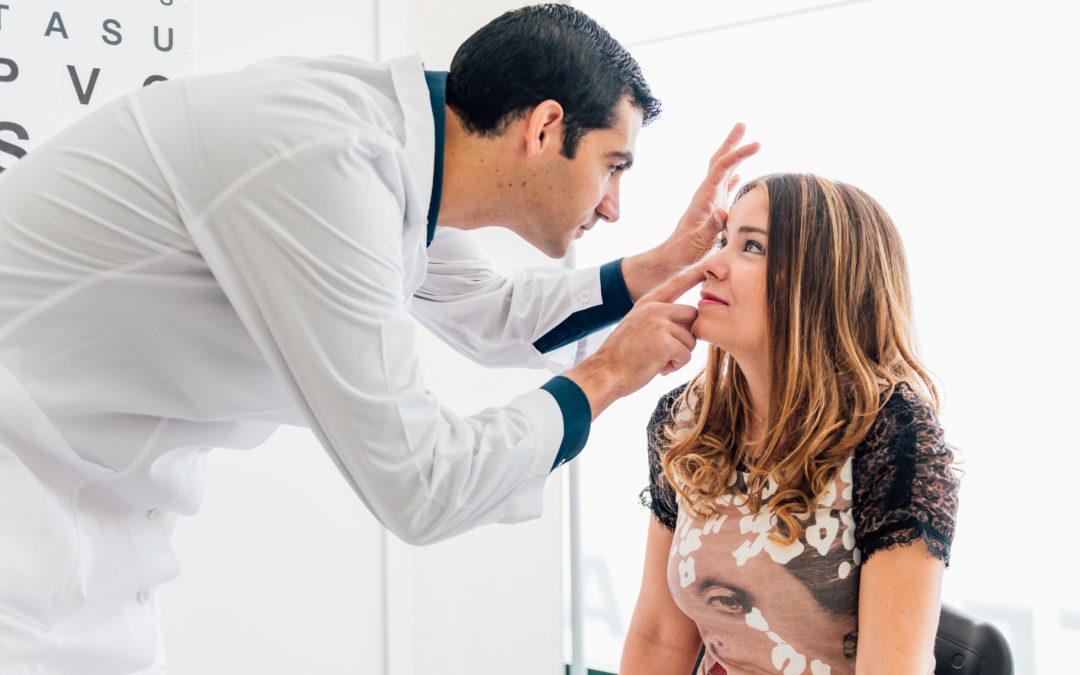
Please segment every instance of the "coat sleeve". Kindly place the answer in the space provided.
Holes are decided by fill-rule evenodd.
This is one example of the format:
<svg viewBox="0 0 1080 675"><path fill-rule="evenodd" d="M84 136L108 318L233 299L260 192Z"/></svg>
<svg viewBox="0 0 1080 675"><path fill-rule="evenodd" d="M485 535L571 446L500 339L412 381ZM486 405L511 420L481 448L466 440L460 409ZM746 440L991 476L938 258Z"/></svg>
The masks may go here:
<svg viewBox="0 0 1080 675"><path fill-rule="evenodd" d="M468 358L483 365L495 367L544 367L559 373L592 353L607 334L606 329L620 319L633 307L621 273L621 260L615 260L602 266L572 270L556 266L539 267L508 274L500 274L470 232L439 227L428 251L427 277L412 299L412 313L420 322Z"/></svg>
<svg viewBox="0 0 1080 675"><path fill-rule="evenodd" d="M544 482L563 443L566 408L556 395L540 389L525 393L504 405L462 418L445 409L422 384L414 344L414 323L406 312L402 226L406 204L401 148L375 134L359 130L286 150L237 181L188 225L193 240L265 358L291 393L307 423L361 499L384 525L409 543L433 542L485 523L533 518L540 515Z"/></svg>

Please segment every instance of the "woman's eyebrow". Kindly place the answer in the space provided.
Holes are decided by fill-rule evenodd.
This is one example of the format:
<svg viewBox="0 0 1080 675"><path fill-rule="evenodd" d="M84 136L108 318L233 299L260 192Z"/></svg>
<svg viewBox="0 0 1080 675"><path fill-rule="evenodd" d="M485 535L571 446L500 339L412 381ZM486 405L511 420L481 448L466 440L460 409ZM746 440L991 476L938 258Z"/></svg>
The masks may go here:
<svg viewBox="0 0 1080 675"><path fill-rule="evenodd" d="M755 227L751 226L742 226L738 228L737 232L741 234L746 233L755 233L767 236L767 231L760 228Z"/></svg>

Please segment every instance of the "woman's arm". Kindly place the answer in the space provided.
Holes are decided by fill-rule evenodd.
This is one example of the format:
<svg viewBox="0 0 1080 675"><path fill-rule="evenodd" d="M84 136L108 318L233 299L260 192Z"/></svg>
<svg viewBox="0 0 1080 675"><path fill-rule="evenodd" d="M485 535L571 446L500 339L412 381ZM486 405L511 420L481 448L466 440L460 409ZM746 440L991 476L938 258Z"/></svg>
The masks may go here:
<svg viewBox="0 0 1080 675"><path fill-rule="evenodd" d="M929 674L934 670L933 650L940 610L940 599L944 562L931 556L924 542L920 538L910 545L878 551L862 565L859 594L856 672L877 674Z"/></svg>
<svg viewBox="0 0 1080 675"><path fill-rule="evenodd" d="M622 653L619 675L690 675L702 644L697 627L679 608L672 599L667 584L667 565L673 533L665 528L654 518L650 520L642 584Z"/></svg>

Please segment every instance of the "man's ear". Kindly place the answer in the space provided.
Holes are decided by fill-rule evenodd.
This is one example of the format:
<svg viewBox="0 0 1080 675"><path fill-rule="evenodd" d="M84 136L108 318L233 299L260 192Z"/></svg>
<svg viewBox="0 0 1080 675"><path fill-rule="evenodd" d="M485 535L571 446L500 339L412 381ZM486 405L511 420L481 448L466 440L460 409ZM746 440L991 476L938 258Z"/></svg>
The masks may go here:
<svg viewBox="0 0 1080 675"><path fill-rule="evenodd" d="M525 120L526 144L526 153L530 156L536 156L553 147L557 149L561 148L563 127L563 108L557 101L549 99L539 104L526 114Z"/></svg>

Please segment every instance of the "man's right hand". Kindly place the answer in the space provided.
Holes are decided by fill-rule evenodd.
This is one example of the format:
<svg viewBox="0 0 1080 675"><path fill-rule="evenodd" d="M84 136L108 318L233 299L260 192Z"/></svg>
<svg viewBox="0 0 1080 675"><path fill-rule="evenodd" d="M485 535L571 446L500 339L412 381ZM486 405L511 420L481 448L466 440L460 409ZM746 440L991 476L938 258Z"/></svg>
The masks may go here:
<svg viewBox="0 0 1080 675"><path fill-rule="evenodd" d="M638 390L658 374L669 374L689 362L696 340L689 330L697 315L697 308L673 303L683 294L704 280L704 273L695 265L683 271L641 298L594 354L562 374L576 383L589 399L593 420L615 400Z"/></svg>

